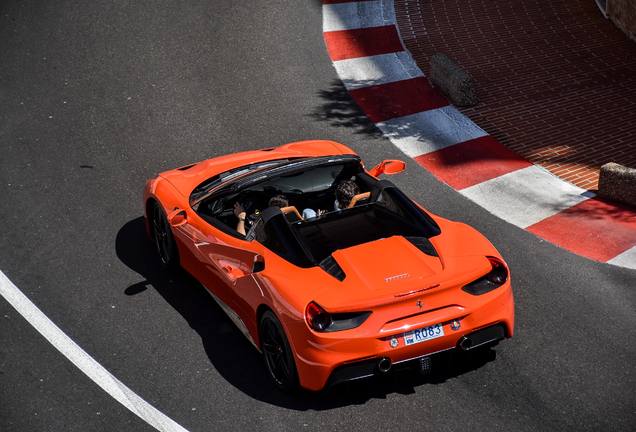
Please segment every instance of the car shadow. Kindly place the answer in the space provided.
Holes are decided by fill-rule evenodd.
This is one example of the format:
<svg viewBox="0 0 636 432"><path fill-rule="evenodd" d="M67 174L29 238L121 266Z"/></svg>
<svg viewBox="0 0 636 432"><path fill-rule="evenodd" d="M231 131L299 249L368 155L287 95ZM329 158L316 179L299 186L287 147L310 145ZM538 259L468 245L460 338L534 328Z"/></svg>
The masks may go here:
<svg viewBox="0 0 636 432"><path fill-rule="evenodd" d="M496 354L493 350L481 351L472 355L442 354L432 360L432 373L423 376L416 372L395 367L384 375L340 384L319 392L300 391L291 395L278 391L268 377L260 354L242 334L213 299L195 279L184 271L169 272L160 265L154 246L147 236L143 216L124 224L118 233L116 240L116 252L119 260L146 280L125 288L124 295L133 296L152 288L185 319L188 324L200 337L206 353L216 371L229 383L251 397L264 402L294 410L326 410L351 405L363 404L372 399L384 399L391 393L412 394L418 386L440 384L459 375L472 371L493 360Z"/></svg>

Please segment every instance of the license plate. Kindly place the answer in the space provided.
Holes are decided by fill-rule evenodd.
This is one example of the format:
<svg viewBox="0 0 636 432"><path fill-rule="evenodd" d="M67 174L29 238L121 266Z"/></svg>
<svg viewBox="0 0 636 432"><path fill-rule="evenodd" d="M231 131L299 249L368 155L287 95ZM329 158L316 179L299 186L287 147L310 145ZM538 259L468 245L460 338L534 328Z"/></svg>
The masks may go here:
<svg viewBox="0 0 636 432"><path fill-rule="evenodd" d="M411 331L405 332L404 337L405 345L407 346L434 339L440 337L444 336L444 333L442 324L436 324L434 325Z"/></svg>

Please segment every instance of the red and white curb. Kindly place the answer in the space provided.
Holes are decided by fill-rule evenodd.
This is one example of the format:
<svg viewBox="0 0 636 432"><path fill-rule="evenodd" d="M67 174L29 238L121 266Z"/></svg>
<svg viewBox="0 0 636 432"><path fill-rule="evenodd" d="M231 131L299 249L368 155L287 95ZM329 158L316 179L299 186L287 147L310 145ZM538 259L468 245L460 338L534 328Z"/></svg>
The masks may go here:
<svg viewBox="0 0 636 432"><path fill-rule="evenodd" d="M485 132L457 110L434 89L403 46L396 21L393 0L352 1L348 0L323 0L323 32L328 51L338 75L353 98L369 117L396 147L457 191L507 222L527 230L561 247L588 258L621 266L636 269L636 212L597 197L592 193L568 183L520 157Z"/></svg>

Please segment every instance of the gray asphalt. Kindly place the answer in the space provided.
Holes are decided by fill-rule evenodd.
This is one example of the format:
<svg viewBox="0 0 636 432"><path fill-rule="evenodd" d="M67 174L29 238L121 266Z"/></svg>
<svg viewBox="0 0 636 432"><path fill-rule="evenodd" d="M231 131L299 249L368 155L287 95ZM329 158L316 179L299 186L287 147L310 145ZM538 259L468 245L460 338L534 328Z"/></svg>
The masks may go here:
<svg viewBox="0 0 636 432"><path fill-rule="evenodd" d="M276 0L268 2L174 1L106 2L7 0L0 2L0 185L0 269L57 325L109 371L148 402L190 431L227 430L491 430L632 430L636 415L636 353L635 272L578 257L489 215L408 159L408 171L390 179L434 213L475 226L495 244L511 267L516 304L516 334L486 356L448 366L440 361L435 373L425 379L405 373L350 384L316 394L282 395L269 383L257 352L190 277L166 273L159 265L143 230L141 190L145 180L164 170L227 153L316 138L337 140L354 148L370 166L386 158L402 157L353 103L335 74L322 39L321 0ZM4 299L0 297L0 431L153 430L98 387L43 339Z"/></svg>

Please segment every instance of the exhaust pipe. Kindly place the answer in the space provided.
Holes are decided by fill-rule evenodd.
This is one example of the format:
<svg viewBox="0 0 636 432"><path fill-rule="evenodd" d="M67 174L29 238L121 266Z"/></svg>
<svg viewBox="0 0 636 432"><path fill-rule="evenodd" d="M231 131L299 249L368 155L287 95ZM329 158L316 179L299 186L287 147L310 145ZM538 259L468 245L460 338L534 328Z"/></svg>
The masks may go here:
<svg viewBox="0 0 636 432"><path fill-rule="evenodd" d="M489 344L495 344L500 340L505 339L505 330L502 324L498 324L484 328L462 337L458 342L458 346L465 351Z"/></svg>
<svg viewBox="0 0 636 432"><path fill-rule="evenodd" d="M389 371L391 367L392 363L390 358L386 357L381 359L378 363L378 367L381 372L385 373Z"/></svg>
<svg viewBox="0 0 636 432"><path fill-rule="evenodd" d="M465 351L469 350L473 345L473 340L465 336L460 339L459 344L460 348Z"/></svg>

